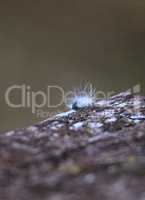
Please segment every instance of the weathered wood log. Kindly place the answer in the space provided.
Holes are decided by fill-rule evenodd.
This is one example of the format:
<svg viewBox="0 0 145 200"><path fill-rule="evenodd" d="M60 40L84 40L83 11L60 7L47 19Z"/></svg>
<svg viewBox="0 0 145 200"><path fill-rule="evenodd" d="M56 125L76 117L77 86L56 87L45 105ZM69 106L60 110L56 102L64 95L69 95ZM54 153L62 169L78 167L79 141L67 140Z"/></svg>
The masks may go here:
<svg viewBox="0 0 145 200"><path fill-rule="evenodd" d="M98 101L95 106L80 109L75 112L64 113L53 117L30 127L2 134L0 137L0 200L82 200L86 200L90 199L95 200L145 200L145 98L137 95L133 95L128 92L124 92L105 101Z"/></svg>

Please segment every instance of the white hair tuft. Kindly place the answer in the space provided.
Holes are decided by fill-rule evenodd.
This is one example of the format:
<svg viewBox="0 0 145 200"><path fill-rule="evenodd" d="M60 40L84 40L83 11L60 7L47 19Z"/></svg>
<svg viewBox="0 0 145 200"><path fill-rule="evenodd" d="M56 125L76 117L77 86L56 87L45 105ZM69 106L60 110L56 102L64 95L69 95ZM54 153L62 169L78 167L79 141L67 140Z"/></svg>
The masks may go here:
<svg viewBox="0 0 145 200"><path fill-rule="evenodd" d="M86 107L91 106L96 102L96 92L95 87L94 89L91 83L87 83L84 87L80 87L74 90L71 94L72 94L68 101L67 100L66 106L70 109L76 110L82 108Z"/></svg>

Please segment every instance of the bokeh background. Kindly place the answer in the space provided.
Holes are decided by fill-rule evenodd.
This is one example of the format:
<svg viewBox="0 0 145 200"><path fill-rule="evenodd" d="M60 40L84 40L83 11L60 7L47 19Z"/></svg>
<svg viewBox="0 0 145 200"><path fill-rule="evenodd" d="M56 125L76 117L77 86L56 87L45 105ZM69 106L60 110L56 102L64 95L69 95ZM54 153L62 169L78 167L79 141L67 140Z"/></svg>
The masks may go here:
<svg viewBox="0 0 145 200"><path fill-rule="evenodd" d="M145 1L129 0L43 0L1 0L0 3L0 132L7 131L16 128L20 128L37 122L41 120L31 113L31 109L26 108L20 109L13 109L8 107L4 99L4 93L9 86L16 84L23 84L30 85L34 91L41 90L45 90L47 85L52 85L56 84L62 87L67 91L78 85L83 81L91 81L98 90L109 91L114 91L118 92L123 91L137 84L141 84L142 93L145 94L145 79L144 79L145 65ZM17 94L13 94L16 101L19 98Z"/></svg>

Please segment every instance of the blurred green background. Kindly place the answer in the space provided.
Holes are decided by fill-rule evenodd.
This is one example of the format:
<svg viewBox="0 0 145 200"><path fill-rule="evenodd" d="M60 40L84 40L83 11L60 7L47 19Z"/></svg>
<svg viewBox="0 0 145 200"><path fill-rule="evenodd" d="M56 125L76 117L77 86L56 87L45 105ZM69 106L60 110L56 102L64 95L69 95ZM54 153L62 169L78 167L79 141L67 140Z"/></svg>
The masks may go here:
<svg viewBox="0 0 145 200"><path fill-rule="evenodd" d="M145 67L145 1L129 0L60 0L27 0L23 1L19 0L1 0L0 3L0 132L7 131L16 128L20 128L40 121L35 115L32 115L31 109L26 108L20 109L15 109L9 108L4 99L5 92L9 86L16 84L23 84L30 85L33 90L45 90L47 85L52 85L56 84L65 88L65 90L69 90L78 85L83 81L91 81L98 90L108 91L112 90L118 92L123 91L137 84L141 84L142 93L145 94L145 81L144 77ZM16 93L13 97L17 100L18 96Z"/></svg>

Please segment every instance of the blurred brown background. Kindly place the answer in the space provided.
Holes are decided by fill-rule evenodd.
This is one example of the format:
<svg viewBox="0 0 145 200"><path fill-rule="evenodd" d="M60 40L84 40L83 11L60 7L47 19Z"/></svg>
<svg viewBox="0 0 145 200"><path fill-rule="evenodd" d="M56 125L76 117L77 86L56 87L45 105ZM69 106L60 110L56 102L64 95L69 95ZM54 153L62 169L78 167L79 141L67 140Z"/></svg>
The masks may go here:
<svg viewBox="0 0 145 200"><path fill-rule="evenodd" d="M4 100L4 94L7 88L14 84L23 84L30 85L33 90L45 90L47 85L57 84L68 90L75 86L79 85L83 81L89 81L93 83L98 90L108 91L113 90L117 92L125 90L137 84L141 84L143 94L145 91L145 82L144 78L145 66L145 1L129 0L60 0L27 0L23 1L19 0L1 0L0 3L0 98L0 132L22 127L29 125L40 120L31 113L31 109L13 109L8 107Z"/></svg>

